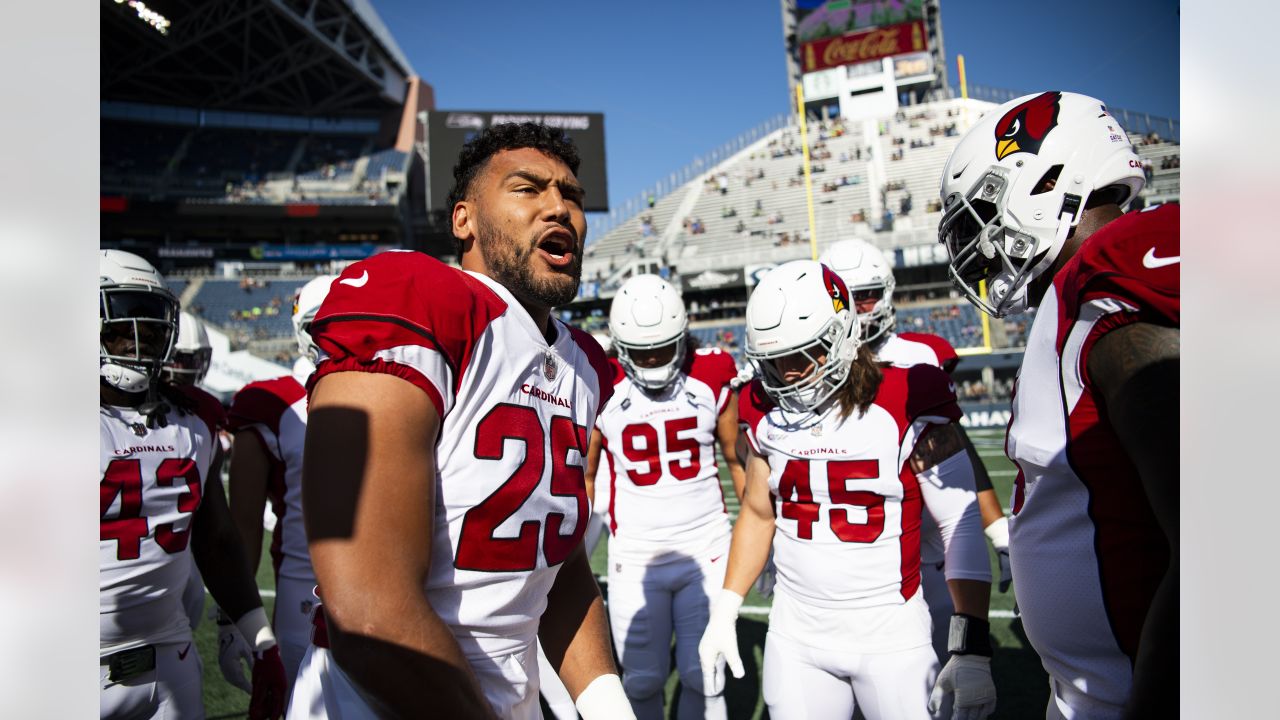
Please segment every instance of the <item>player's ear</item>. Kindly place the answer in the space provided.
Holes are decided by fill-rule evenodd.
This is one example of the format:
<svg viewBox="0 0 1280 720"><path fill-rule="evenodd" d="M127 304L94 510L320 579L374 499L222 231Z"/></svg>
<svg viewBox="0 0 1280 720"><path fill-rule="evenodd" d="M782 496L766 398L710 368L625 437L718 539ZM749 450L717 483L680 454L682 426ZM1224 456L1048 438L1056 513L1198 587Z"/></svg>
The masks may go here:
<svg viewBox="0 0 1280 720"><path fill-rule="evenodd" d="M475 217L470 201L462 200L454 205L451 221L452 234L460 241L462 252L466 252L470 247L472 242L476 236Z"/></svg>

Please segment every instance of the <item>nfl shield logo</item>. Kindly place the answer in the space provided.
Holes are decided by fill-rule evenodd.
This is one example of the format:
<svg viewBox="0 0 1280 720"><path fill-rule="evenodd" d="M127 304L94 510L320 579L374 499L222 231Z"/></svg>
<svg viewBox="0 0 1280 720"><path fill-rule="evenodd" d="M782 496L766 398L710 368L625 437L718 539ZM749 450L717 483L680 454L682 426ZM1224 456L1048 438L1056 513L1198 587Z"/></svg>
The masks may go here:
<svg viewBox="0 0 1280 720"><path fill-rule="evenodd" d="M145 437L147 433L147 428L141 423L134 422L130 425L131 429L137 436L141 437Z"/></svg>
<svg viewBox="0 0 1280 720"><path fill-rule="evenodd" d="M543 368L543 373L547 380L554 380L557 374L557 368L555 358L552 352L549 350L544 354L542 370Z"/></svg>

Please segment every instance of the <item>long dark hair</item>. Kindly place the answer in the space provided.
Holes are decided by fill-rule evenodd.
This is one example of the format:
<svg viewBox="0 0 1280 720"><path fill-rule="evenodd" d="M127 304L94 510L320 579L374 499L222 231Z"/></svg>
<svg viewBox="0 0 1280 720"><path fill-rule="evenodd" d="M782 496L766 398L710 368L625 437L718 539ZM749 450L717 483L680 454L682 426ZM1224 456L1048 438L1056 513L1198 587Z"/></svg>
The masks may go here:
<svg viewBox="0 0 1280 720"><path fill-rule="evenodd" d="M842 418L848 418L856 409L859 417L863 415L875 399L883 376L881 365L876 359L869 345L863 343L859 348L844 383L836 392L836 396L839 400Z"/></svg>

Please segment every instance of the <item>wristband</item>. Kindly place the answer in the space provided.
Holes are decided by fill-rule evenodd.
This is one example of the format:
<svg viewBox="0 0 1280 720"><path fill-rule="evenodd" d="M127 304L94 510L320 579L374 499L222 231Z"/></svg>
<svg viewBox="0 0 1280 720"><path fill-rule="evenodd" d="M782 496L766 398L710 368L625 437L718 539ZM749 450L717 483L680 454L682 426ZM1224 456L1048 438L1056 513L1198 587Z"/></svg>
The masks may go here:
<svg viewBox="0 0 1280 720"><path fill-rule="evenodd" d="M271 629L267 616L263 607L259 606L251 610L234 622L241 634L254 652L262 652L276 645L276 639Z"/></svg>
<svg viewBox="0 0 1280 720"><path fill-rule="evenodd" d="M1003 517L993 522L984 529L984 533L991 543L993 547L998 551L1002 551L1007 549L1009 545L1009 539L1008 518Z"/></svg>
<svg viewBox="0 0 1280 720"><path fill-rule="evenodd" d="M990 658L993 653L989 633L989 622L983 619L958 613L952 615L949 627L947 650L953 655L974 655Z"/></svg>
<svg viewBox="0 0 1280 720"><path fill-rule="evenodd" d="M611 673L598 676L580 693L574 705L584 720L611 720L615 718L623 720L634 720L635 716L630 703L625 694L620 678L617 674Z"/></svg>

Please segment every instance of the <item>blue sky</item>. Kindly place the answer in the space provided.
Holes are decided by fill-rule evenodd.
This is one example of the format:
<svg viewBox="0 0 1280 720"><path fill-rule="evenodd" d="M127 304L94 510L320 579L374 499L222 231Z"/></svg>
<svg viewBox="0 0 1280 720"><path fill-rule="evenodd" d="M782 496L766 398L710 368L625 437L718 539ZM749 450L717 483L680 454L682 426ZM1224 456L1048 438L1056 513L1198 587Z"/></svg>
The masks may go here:
<svg viewBox="0 0 1280 720"><path fill-rule="evenodd" d="M415 70L434 87L439 109L599 111L605 114L607 167L611 203L636 195L695 158L789 108L780 9L778 0L653 0L642 2L563 0L542 5L498 0L483 2L424 2L420 0L372 0ZM956 54L965 55L969 83L1014 90L1068 89L1095 95L1114 107L1179 119L1179 20L1177 3L1170 0L999 3L992 0L942 0L943 36L953 86Z"/></svg>

